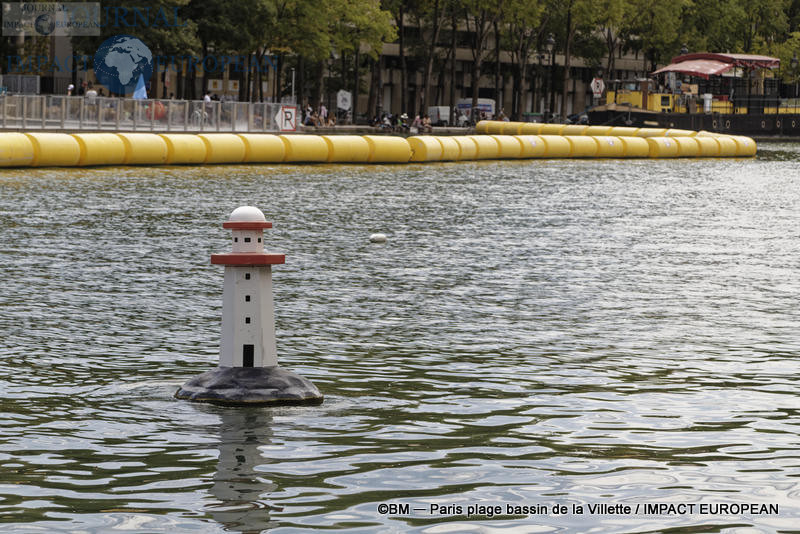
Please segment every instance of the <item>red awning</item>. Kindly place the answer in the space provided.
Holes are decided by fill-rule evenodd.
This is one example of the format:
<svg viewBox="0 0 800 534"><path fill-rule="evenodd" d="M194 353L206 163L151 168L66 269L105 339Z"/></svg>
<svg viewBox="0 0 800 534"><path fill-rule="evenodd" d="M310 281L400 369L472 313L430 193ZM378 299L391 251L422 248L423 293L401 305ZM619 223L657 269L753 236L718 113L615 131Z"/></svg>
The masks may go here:
<svg viewBox="0 0 800 534"><path fill-rule="evenodd" d="M733 63L727 63L719 61L707 59L697 59L684 61L677 63L673 63L653 72L652 74L659 74L667 72L678 72L708 79L709 76L722 74L735 66Z"/></svg>

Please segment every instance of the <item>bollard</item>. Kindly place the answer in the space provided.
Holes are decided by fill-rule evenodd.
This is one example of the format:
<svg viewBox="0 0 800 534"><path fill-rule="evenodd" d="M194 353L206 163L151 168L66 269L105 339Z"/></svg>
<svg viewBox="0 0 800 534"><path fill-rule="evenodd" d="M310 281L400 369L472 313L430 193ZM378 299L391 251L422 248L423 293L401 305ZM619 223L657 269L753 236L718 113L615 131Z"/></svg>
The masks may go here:
<svg viewBox="0 0 800 534"><path fill-rule="evenodd" d="M277 362L272 291L271 266L285 263L285 255L264 252L263 230L272 226L257 207L245 206L235 209L223 227L232 230L232 253L212 254L210 263L225 266L224 279L222 329L219 366L186 382L175 394L176 398L199 402L234 405L264 405L319 404L324 400L318 389L308 380L279 366Z"/></svg>

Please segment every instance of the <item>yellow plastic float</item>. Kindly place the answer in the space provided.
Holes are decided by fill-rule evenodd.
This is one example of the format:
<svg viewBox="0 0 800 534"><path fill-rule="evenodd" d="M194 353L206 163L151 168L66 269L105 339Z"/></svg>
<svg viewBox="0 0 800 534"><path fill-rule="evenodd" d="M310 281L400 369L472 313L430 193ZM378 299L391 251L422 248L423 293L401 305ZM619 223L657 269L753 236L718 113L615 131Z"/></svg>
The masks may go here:
<svg viewBox="0 0 800 534"><path fill-rule="evenodd" d="M344 135L340 136L334 135L329 136L322 136L327 145L328 151L328 162L338 162L365 163L369 161L370 151L369 143L365 139L360 136L352 135Z"/></svg>
<svg viewBox="0 0 800 534"><path fill-rule="evenodd" d="M493 136L489 135L471 135L470 138L474 141L477 148L477 152L474 159L496 159L498 156L499 148L497 142Z"/></svg>
<svg viewBox="0 0 800 534"><path fill-rule="evenodd" d="M678 146L674 139L663 137L645 137L650 147L650 158L673 158L678 156Z"/></svg>
<svg viewBox="0 0 800 534"><path fill-rule="evenodd" d="M452 137L444 137L436 136L435 138L440 144L442 148L442 161L458 161L461 157L461 148L457 141Z"/></svg>
<svg viewBox="0 0 800 534"><path fill-rule="evenodd" d="M649 144L645 138L637 137L618 137L623 145L623 157L628 158L648 158L650 155L650 148Z"/></svg>
<svg viewBox="0 0 800 534"><path fill-rule="evenodd" d="M32 164L34 157L34 148L31 139L23 133L10 132L8 133L0 133L0 167L26 167Z"/></svg>
<svg viewBox="0 0 800 534"><path fill-rule="evenodd" d="M460 151L459 159L463 161L476 159L477 151L477 144L471 136L458 136L452 138L459 146Z"/></svg>
<svg viewBox="0 0 800 534"><path fill-rule="evenodd" d="M244 161L246 153L246 149L244 141L240 136L230 133L211 133L198 135L206 145L207 153L205 162L213 164L226 163L240 163Z"/></svg>
<svg viewBox="0 0 800 534"><path fill-rule="evenodd" d="M207 152L206 143L198 136L190 134L159 134L161 138L165 141L167 148L167 159L166 163L170 165L177 164L201 164L206 162Z"/></svg>
<svg viewBox="0 0 800 534"><path fill-rule="evenodd" d="M279 135L280 138L284 144L285 149L284 162L327 162L329 155L328 145L322 137L313 135Z"/></svg>
<svg viewBox="0 0 800 534"><path fill-rule="evenodd" d="M545 144L544 158L569 158L573 147L568 140L568 137L556 135L541 135L540 138Z"/></svg>
<svg viewBox="0 0 800 534"><path fill-rule="evenodd" d="M413 136L406 139L412 151L411 161L417 162L434 161L441 161L443 154L443 146L434 136Z"/></svg>
<svg viewBox="0 0 800 534"><path fill-rule="evenodd" d="M156 134L148 133L118 133L117 135L122 139L125 149L125 158L123 163L126 165L161 165L167 162L168 151L166 143L162 137Z"/></svg>
<svg viewBox="0 0 800 534"><path fill-rule="evenodd" d="M244 142L245 146L245 155L244 162L249 163L275 163L284 161L285 153L285 145L279 136L272 134L251 134L238 134Z"/></svg>
<svg viewBox="0 0 800 534"><path fill-rule="evenodd" d="M699 153L700 148L696 140L692 137L672 137L678 148L678 157L697 157Z"/></svg>
<svg viewBox="0 0 800 534"><path fill-rule="evenodd" d="M370 150L369 163L408 163L411 158L411 147L404 137L380 136L367 135L363 137L369 142Z"/></svg>
<svg viewBox="0 0 800 534"><path fill-rule="evenodd" d="M592 158L597 156L598 146L597 142L593 136L567 136L565 137L571 146L569 157L576 158Z"/></svg>
<svg viewBox="0 0 800 534"><path fill-rule="evenodd" d="M498 148L497 159L512 159L519 158L521 153L522 147L519 140L515 136L509 135L493 135L492 138L496 141Z"/></svg>
<svg viewBox="0 0 800 534"><path fill-rule="evenodd" d="M520 157L523 158L540 158L545 157L546 146L542 138L537 135L518 135L517 137L522 147Z"/></svg>
<svg viewBox="0 0 800 534"><path fill-rule="evenodd" d="M619 137L613 136L596 136L595 139L597 146L597 150L596 157L601 158L620 158L624 157L625 152L623 144Z"/></svg>
<svg viewBox="0 0 800 534"><path fill-rule="evenodd" d="M44 167L61 166L74 166L78 164L81 155L80 146L77 141L73 136L62 133L27 133L23 135L26 135L32 143L33 151L33 157L30 163L31 166L40 166Z"/></svg>

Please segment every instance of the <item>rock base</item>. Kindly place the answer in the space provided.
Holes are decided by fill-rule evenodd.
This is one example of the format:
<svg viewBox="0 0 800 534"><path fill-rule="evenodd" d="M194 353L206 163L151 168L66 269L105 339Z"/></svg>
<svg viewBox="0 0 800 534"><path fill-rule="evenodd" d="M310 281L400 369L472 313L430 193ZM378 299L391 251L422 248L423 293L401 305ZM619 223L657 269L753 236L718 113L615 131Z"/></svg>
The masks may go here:
<svg viewBox="0 0 800 534"><path fill-rule="evenodd" d="M309 404L314 405L323 403L323 396L316 387L308 380L279 366L271 367L218 367L195 377L188 381L176 392L175 397L195 402L204 402L225 405L288 405Z"/></svg>

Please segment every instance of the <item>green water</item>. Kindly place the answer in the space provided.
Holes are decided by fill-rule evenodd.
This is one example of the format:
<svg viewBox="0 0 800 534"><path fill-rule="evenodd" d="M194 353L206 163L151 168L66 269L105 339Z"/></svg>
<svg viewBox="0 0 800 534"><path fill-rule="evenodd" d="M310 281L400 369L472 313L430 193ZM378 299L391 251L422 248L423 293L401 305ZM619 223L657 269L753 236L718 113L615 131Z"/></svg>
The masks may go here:
<svg viewBox="0 0 800 534"><path fill-rule="evenodd" d="M800 266L800 147L765 144L755 160L489 162L414 166L236 166L193 168L28 169L0 174L0 532L298 532L319 529L358 532L753 532L791 531L800 515L800 381L798 377ZM176 387L217 363L223 270L209 264L210 253L229 250L229 232L220 226L234 208L245 203L260 207L275 225L267 234L267 249L287 253L287 264L273 269L280 364L312 380L327 397L322 406L263 409L214 407L174 400ZM778 514L721 513L720 505L778 505ZM645 513L644 504L695 504L694 513ZM589 512L597 504L632 507L629 513ZM532 514L506 514L507 505L535 507ZM370 244L372 232L387 233L387 245Z"/></svg>

